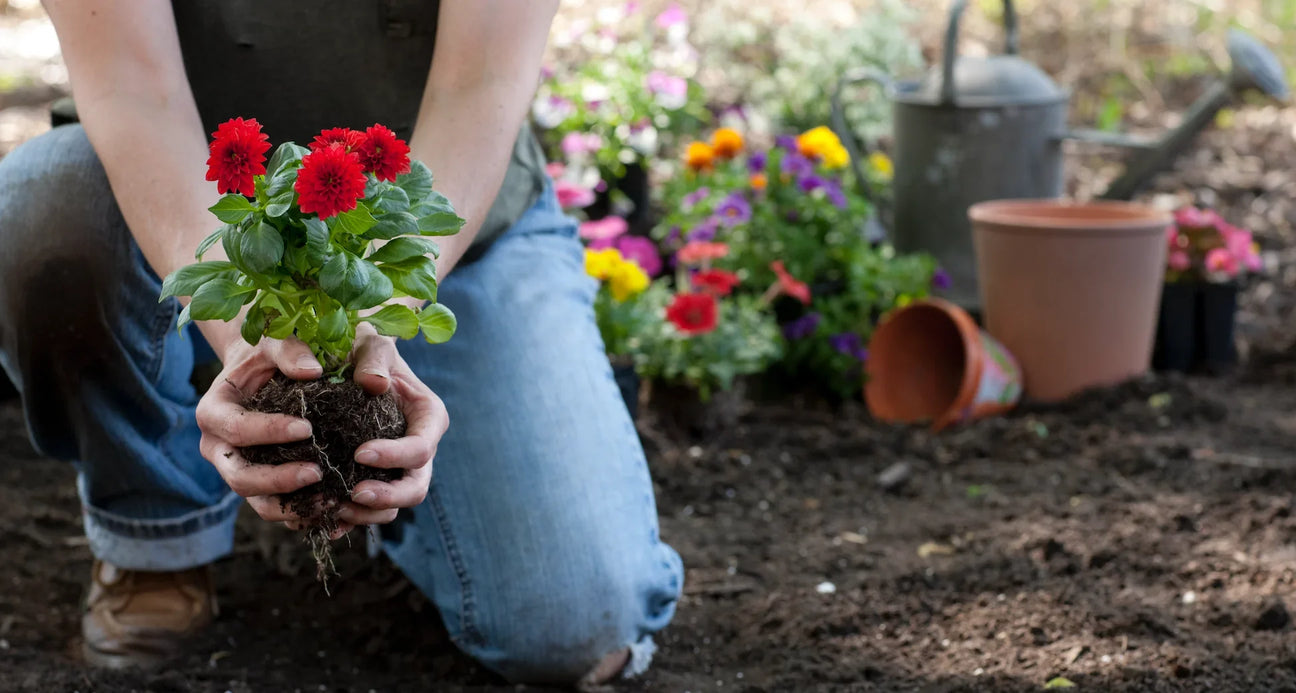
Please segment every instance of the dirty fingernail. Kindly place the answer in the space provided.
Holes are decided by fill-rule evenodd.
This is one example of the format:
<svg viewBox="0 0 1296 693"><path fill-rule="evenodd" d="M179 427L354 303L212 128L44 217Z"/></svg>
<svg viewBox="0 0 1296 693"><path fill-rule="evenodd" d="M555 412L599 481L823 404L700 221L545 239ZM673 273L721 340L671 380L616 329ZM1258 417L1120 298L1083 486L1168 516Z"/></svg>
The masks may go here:
<svg viewBox="0 0 1296 693"><path fill-rule="evenodd" d="M312 427L308 422L302 421L294 421L288 425L287 431L289 435L296 439L302 439L310 436L312 432Z"/></svg>
<svg viewBox="0 0 1296 693"><path fill-rule="evenodd" d="M362 450L355 455L355 461L361 464L372 464L378 460L379 456L374 450Z"/></svg>
<svg viewBox="0 0 1296 693"><path fill-rule="evenodd" d="M376 498L376 494L372 491L364 490L354 495L353 500L361 505L372 503Z"/></svg>
<svg viewBox="0 0 1296 693"><path fill-rule="evenodd" d="M299 483L306 485L316 483L322 480L322 472L317 468L308 468L300 471L297 476Z"/></svg>
<svg viewBox="0 0 1296 693"><path fill-rule="evenodd" d="M390 376L385 372L373 369L362 369L361 371L363 374L370 375L382 378L385 380Z"/></svg>

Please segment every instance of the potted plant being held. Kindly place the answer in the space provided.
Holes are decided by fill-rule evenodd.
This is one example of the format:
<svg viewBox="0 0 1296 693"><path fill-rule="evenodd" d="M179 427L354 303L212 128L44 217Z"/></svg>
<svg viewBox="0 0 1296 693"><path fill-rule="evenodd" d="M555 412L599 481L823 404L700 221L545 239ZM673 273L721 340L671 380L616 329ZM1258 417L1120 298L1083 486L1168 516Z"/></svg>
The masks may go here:
<svg viewBox="0 0 1296 693"><path fill-rule="evenodd" d="M1218 374L1226 372L1236 364L1237 354L1233 336L1239 283L1245 272L1260 272L1262 264L1258 248L1250 232L1230 224L1214 211L1185 206L1174 213L1174 223L1167 231L1168 254L1153 356L1153 366L1158 370Z"/></svg>
<svg viewBox="0 0 1296 693"><path fill-rule="evenodd" d="M464 223L444 196L433 190L432 174L422 162L410 161L408 145L379 123L362 132L341 128L325 130L307 148L289 141L278 145L267 164L268 139L255 119L235 118L219 126L212 143L208 177L224 196L209 210L224 224L197 247L196 261L165 277L160 298L191 297L179 316L178 328L193 320L242 320L241 337L254 346L264 337L301 339L322 365L325 378L298 382L278 373L256 391L243 393L248 410L304 417L312 423L312 438L294 443L248 447L238 451L251 465L315 461L325 473L322 481L280 497L281 506L300 516L322 580L332 571L329 537L338 526L337 514L356 483L368 479L395 481L403 471L365 466L354 461L357 448L368 440L403 437L407 425L394 393L370 397L351 377L353 345L358 325L366 322L381 334L408 340L421 332L430 343L446 342L458 327L452 311L437 302L436 237L456 234ZM204 254L218 242L228 259L203 261ZM390 299L405 297L426 303L416 309Z"/></svg>

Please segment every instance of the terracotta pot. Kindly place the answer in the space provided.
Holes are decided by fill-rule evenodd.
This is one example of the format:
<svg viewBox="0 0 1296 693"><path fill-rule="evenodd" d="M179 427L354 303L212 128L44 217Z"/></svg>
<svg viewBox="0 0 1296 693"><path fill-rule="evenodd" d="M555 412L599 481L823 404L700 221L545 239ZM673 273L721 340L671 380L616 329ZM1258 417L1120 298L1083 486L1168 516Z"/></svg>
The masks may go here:
<svg viewBox="0 0 1296 693"><path fill-rule="evenodd" d="M1110 201L1076 203L1059 200L1000 200L976 204L969 208L986 328L1016 356L1024 371L1025 395L1038 401L1056 401L1088 388L1117 383L1149 370L1166 254L1165 230L1173 220L1169 213L1133 203Z"/></svg>
<svg viewBox="0 0 1296 693"><path fill-rule="evenodd" d="M883 318L870 339L865 397L871 413L880 420L905 423L931 421L934 430L940 430L952 424L1005 412L1015 405L1021 394L1021 371L1013 357L991 337L979 328L967 312L950 302L940 299L926 299L893 311Z"/></svg>

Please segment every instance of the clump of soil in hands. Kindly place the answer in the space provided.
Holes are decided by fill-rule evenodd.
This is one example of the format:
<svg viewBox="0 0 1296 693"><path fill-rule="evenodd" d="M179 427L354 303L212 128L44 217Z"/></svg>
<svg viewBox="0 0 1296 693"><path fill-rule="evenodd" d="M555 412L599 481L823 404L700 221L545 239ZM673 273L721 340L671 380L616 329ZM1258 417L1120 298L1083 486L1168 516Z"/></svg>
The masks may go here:
<svg viewBox="0 0 1296 693"><path fill-rule="evenodd" d="M249 463L277 465L293 462L316 462L323 473L322 481L280 496L281 506L303 518L308 540L317 563L319 580L325 581L329 573L334 573L329 537L339 526L337 514L358 482L370 479L387 482L401 478L404 470L369 467L353 461L357 448L369 440L401 438L406 433L406 422L392 391L374 397L352 380L332 382L328 379L297 381L278 373L244 402L244 408L261 413L279 413L308 419L312 426L312 438L290 443L246 447L239 451Z"/></svg>

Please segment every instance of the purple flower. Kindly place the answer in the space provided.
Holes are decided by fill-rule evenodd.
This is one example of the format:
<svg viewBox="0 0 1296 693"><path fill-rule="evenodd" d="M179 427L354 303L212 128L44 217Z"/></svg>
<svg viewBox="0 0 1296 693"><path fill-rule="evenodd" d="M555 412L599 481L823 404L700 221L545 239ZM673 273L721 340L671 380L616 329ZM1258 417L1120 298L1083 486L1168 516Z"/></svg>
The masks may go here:
<svg viewBox="0 0 1296 693"><path fill-rule="evenodd" d="M817 175L812 174L799 177L798 184L802 191L808 193L825 186L825 181Z"/></svg>
<svg viewBox="0 0 1296 693"><path fill-rule="evenodd" d="M829 336L829 342L833 349L842 354L850 356L862 362L868 359L868 351L863 347L860 337L857 333L849 332Z"/></svg>
<svg viewBox="0 0 1296 693"><path fill-rule="evenodd" d="M750 205L740 192L733 192L723 200L716 210L716 216L723 225L731 227L750 220L752 212Z"/></svg>
<svg viewBox="0 0 1296 693"><path fill-rule="evenodd" d="M625 259L635 262L650 277L656 277L662 270L662 260L655 243L650 239L640 236L622 235L615 240L614 245L621 253Z"/></svg>
<svg viewBox="0 0 1296 693"><path fill-rule="evenodd" d="M947 289L952 285L952 280L949 274L942 268L937 268L934 272L931 281L933 287L940 290Z"/></svg>
<svg viewBox="0 0 1296 693"><path fill-rule="evenodd" d="M781 164L781 169L782 173L792 175L798 178L813 174L814 167L812 162L804 156L798 153L793 152L784 157Z"/></svg>
<svg viewBox="0 0 1296 693"><path fill-rule="evenodd" d="M765 170L767 162L767 153L763 152L758 152L751 155L747 163L749 172L753 174L762 172Z"/></svg>
<svg viewBox="0 0 1296 693"><path fill-rule="evenodd" d="M715 238L718 228L719 220L713 216L704 221L688 233L686 237L686 242L703 241L711 241Z"/></svg>
<svg viewBox="0 0 1296 693"><path fill-rule="evenodd" d="M845 195L840 182L836 180L831 179L825 182L824 188L827 199L835 206L840 209L845 209L848 205L848 201Z"/></svg>
<svg viewBox="0 0 1296 693"><path fill-rule="evenodd" d="M682 207L683 211L689 211L710 194L709 188L704 186L684 196L682 200Z"/></svg>
<svg viewBox="0 0 1296 693"><path fill-rule="evenodd" d="M778 135L775 140L775 146L786 150L790 152L797 152L798 150L797 140L794 136L786 135Z"/></svg>
<svg viewBox="0 0 1296 693"><path fill-rule="evenodd" d="M812 312L804 315L783 326L783 334L787 339L792 340L803 339L812 335L819 325L821 318L820 313Z"/></svg>

